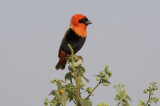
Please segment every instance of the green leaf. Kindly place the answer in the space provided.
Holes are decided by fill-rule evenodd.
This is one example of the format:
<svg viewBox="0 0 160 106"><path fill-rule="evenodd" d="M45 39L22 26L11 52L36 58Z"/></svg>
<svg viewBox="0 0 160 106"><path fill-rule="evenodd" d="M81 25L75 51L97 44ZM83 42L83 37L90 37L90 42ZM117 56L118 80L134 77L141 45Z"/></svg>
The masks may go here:
<svg viewBox="0 0 160 106"><path fill-rule="evenodd" d="M80 88L80 89L85 90L81 85Z"/></svg>
<svg viewBox="0 0 160 106"><path fill-rule="evenodd" d="M130 97L127 95L127 99L130 101L132 101Z"/></svg>
<svg viewBox="0 0 160 106"><path fill-rule="evenodd" d="M85 92L89 92L87 91L92 87L88 87Z"/></svg>
<svg viewBox="0 0 160 106"><path fill-rule="evenodd" d="M83 66L79 66L78 69L78 76L82 76L84 74L85 70Z"/></svg>
<svg viewBox="0 0 160 106"><path fill-rule="evenodd" d="M122 103L122 105L120 106L131 106L127 103Z"/></svg>
<svg viewBox="0 0 160 106"><path fill-rule="evenodd" d="M68 80L70 80L71 84L72 82L72 77L71 72L68 72L65 76L65 82Z"/></svg>
<svg viewBox="0 0 160 106"><path fill-rule="evenodd" d="M65 106L68 99L68 94L69 96L68 92L64 91L62 94L61 99L64 106Z"/></svg>
<svg viewBox="0 0 160 106"><path fill-rule="evenodd" d="M69 84L65 85L66 87L66 89L71 89L69 88L76 89L76 87L71 83L67 83Z"/></svg>
<svg viewBox="0 0 160 106"><path fill-rule="evenodd" d="M112 84L107 80L102 79L102 82L100 83L107 83Z"/></svg>
<svg viewBox="0 0 160 106"><path fill-rule="evenodd" d="M99 74L97 75L93 75L100 78L101 78L103 77Z"/></svg>
<svg viewBox="0 0 160 106"><path fill-rule="evenodd" d="M73 100L73 96L71 95L67 96L69 97L69 102Z"/></svg>
<svg viewBox="0 0 160 106"><path fill-rule="evenodd" d="M80 98L79 98L81 106L92 106L92 103L89 98L84 98L86 99Z"/></svg>
<svg viewBox="0 0 160 106"><path fill-rule="evenodd" d="M53 95L54 96L57 91L58 90L52 90L49 95Z"/></svg>
<svg viewBox="0 0 160 106"><path fill-rule="evenodd" d="M76 87L71 83L70 83L66 85L65 84L66 90L69 94L69 95L68 98L69 96L69 101L73 100L74 96L75 98L76 91Z"/></svg>
<svg viewBox="0 0 160 106"><path fill-rule="evenodd" d="M53 106L60 106L62 104L60 103L55 99L52 100Z"/></svg>
<svg viewBox="0 0 160 106"><path fill-rule="evenodd" d="M61 106L61 103L58 103L54 106Z"/></svg>
<svg viewBox="0 0 160 106"><path fill-rule="evenodd" d="M68 70L72 72L73 72L73 68L70 66L68 66Z"/></svg>
<svg viewBox="0 0 160 106"><path fill-rule="evenodd" d="M92 91L92 87L88 87L85 92L88 92L89 95Z"/></svg>
<svg viewBox="0 0 160 106"><path fill-rule="evenodd" d="M83 76L82 77L89 83L89 79Z"/></svg>
<svg viewBox="0 0 160 106"><path fill-rule="evenodd" d="M57 81L56 84L58 88L58 90L59 92L62 87L62 85L60 81Z"/></svg>
<svg viewBox="0 0 160 106"><path fill-rule="evenodd" d="M124 99L121 101L125 104L128 104L128 101Z"/></svg>

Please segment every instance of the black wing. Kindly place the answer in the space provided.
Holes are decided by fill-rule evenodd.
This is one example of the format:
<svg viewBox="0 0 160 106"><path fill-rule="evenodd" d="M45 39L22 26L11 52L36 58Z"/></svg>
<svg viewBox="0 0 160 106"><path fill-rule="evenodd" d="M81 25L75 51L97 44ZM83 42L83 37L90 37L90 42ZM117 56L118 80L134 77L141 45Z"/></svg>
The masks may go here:
<svg viewBox="0 0 160 106"><path fill-rule="evenodd" d="M71 45L73 49L75 54L81 49L86 39L86 37L81 37L76 34L71 28L69 28L66 33L61 43L61 45L59 51L60 53L60 49L61 50L65 51L65 53L70 55L71 53L70 48L69 50L68 44L70 44Z"/></svg>

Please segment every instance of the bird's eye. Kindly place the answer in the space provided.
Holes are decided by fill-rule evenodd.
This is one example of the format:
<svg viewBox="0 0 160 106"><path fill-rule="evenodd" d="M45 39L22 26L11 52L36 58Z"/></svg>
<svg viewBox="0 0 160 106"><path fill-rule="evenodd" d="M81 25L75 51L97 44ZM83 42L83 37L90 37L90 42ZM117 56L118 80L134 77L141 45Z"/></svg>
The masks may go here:
<svg viewBox="0 0 160 106"><path fill-rule="evenodd" d="M84 23L89 20L86 18L82 18L84 19L80 19L79 22L80 23Z"/></svg>

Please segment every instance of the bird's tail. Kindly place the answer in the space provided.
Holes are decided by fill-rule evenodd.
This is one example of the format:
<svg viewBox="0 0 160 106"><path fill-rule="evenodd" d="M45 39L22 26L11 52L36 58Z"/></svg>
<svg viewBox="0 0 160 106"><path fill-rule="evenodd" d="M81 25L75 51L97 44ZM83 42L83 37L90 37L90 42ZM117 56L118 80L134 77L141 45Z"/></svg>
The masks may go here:
<svg viewBox="0 0 160 106"><path fill-rule="evenodd" d="M65 64L66 66L67 59L63 58L60 58L60 59L55 68L56 68L56 70L62 69L61 70L65 69Z"/></svg>

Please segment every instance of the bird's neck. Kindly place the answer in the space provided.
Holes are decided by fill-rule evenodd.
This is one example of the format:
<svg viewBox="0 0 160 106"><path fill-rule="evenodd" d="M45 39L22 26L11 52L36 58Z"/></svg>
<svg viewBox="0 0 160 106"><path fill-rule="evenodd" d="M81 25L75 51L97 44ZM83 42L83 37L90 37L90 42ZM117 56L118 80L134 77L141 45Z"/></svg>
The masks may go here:
<svg viewBox="0 0 160 106"><path fill-rule="evenodd" d="M78 36L82 37L86 37L87 36L87 32L86 29L88 27L83 25L79 26L72 26L71 24L70 28L72 28L72 29Z"/></svg>

